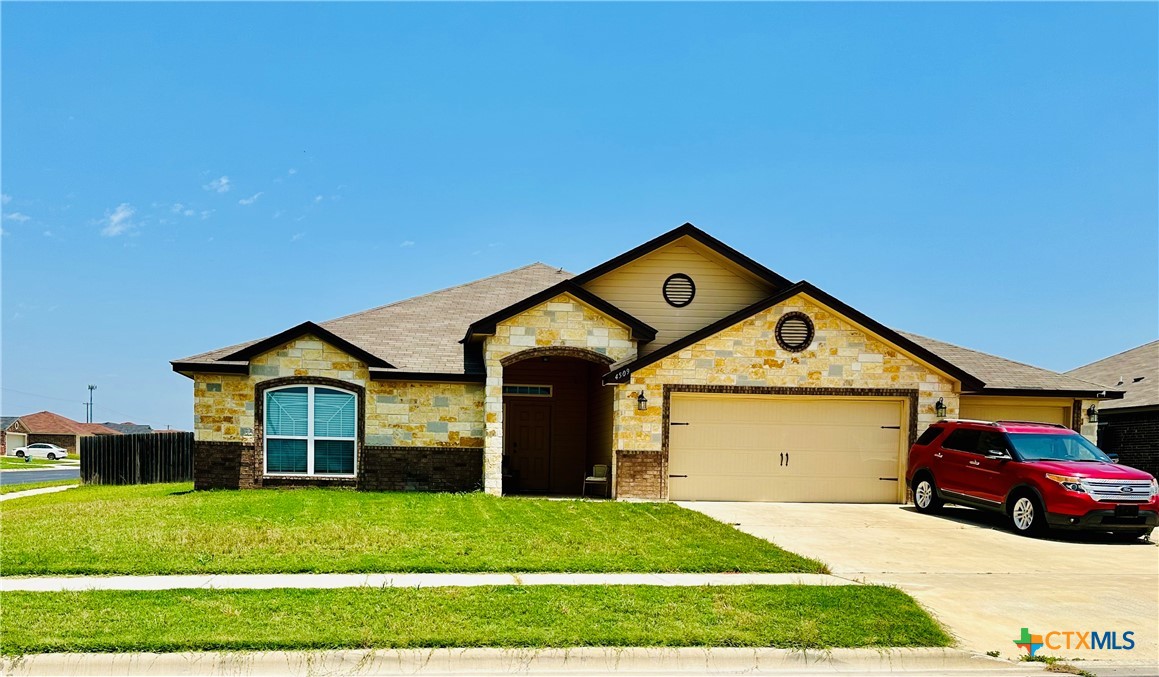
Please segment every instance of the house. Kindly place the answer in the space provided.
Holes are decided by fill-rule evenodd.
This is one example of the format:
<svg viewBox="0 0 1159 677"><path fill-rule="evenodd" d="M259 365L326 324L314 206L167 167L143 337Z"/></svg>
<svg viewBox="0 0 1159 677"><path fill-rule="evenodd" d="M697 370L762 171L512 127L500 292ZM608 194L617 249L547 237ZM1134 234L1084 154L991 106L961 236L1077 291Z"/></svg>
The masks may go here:
<svg viewBox="0 0 1159 677"><path fill-rule="evenodd" d="M1121 462L1159 476L1159 339L1067 372L1069 376L1104 384L1108 387L1124 391L1123 398L1099 402L1097 407L1098 445L1106 452L1119 454Z"/></svg>
<svg viewBox="0 0 1159 677"><path fill-rule="evenodd" d="M14 435L14 442L20 442L20 443L9 445L8 441L9 433L6 432L9 426L16 421L19 417L9 416L0 416L0 455L6 455L8 447L17 448L23 445L24 436Z"/></svg>
<svg viewBox="0 0 1159 677"><path fill-rule="evenodd" d="M82 423L48 411L17 417L5 429L6 450L35 443L51 443L66 449L69 455L75 455L79 453L81 437L93 435L115 435L119 432L99 424Z"/></svg>
<svg viewBox="0 0 1159 677"><path fill-rule="evenodd" d="M1093 437L1085 411L1099 397L1121 397L1121 393L1086 381L891 329L806 281L792 282L688 223L577 275L541 263L318 324L305 321L278 334L174 361L171 368L194 381L196 487L351 486L366 490L432 490L579 495L584 477L596 465L611 466L611 493L618 499L683 499L902 502L905 455L919 432L942 416L1054 420Z"/></svg>
<svg viewBox="0 0 1159 677"><path fill-rule="evenodd" d="M99 425L115 430L123 434L142 434L155 432L152 427L146 424L137 424L130 422L104 422Z"/></svg>

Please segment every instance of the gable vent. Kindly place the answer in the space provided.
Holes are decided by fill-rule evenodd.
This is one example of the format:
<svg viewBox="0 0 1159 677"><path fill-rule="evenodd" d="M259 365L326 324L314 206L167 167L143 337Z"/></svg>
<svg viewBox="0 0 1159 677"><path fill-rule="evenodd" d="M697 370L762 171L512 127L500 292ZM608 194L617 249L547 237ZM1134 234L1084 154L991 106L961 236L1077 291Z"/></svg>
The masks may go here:
<svg viewBox="0 0 1159 677"><path fill-rule="evenodd" d="M688 275L681 273L675 273L667 278L662 289L664 298L666 302L674 307L683 307L688 305L693 299L695 295L695 285L692 279Z"/></svg>
<svg viewBox="0 0 1159 677"><path fill-rule="evenodd" d="M808 316L800 312L790 312L781 317L775 328L775 337L779 345L784 349L791 352L799 352L805 350L812 342L814 335L814 327Z"/></svg>

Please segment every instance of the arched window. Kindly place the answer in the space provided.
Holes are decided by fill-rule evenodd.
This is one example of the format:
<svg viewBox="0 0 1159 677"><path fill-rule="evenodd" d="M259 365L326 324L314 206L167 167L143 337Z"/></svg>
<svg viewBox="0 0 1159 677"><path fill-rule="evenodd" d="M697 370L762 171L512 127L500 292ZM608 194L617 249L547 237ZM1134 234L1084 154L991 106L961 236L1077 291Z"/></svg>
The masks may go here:
<svg viewBox="0 0 1159 677"><path fill-rule="evenodd" d="M284 475L354 476L356 472L357 396L353 393L331 387L308 385L292 385L266 390L264 406L265 475Z"/></svg>

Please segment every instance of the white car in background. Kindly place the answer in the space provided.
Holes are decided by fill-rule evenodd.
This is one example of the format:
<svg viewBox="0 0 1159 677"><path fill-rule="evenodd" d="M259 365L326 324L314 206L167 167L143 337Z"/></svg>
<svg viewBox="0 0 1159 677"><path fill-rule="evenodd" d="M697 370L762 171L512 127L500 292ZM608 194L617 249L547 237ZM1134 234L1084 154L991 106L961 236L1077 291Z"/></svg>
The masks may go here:
<svg viewBox="0 0 1159 677"><path fill-rule="evenodd" d="M59 446L47 443L34 443L29 445L15 449L13 455L18 457L45 458L50 460L54 460L60 458L67 458L68 454L67 450Z"/></svg>

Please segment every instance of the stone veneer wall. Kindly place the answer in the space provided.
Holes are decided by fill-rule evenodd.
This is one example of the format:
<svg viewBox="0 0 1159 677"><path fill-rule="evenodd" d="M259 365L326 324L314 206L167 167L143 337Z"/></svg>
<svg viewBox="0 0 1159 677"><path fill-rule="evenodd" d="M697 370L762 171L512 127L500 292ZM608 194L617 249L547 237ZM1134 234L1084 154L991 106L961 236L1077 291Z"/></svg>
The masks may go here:
<svg viewBox="0 0 1159 677"><path fill-rule="evenodd" d="M366 447L387 447L442 448L464 452L470 457L483 445L483 384L379 381L370 380L368 367L359 360L313 336L304 336L252 359L248 375L198 373L194 377L194 427L198 448L195 454L195 478L199 467L197 458L203 449L208 463L218 464L224 455L245 448L251 455L244 464L260 475L260 456L253 456L255 441L255 389L260 382L293 376L333 379L365 389L364 434L359 460L360 476ZM243 471L236 483L241 487L279 484L352 484L351 480L297 478L262 481L260 476L249 476ZM200 444L209 442L236 443L236 447L213 447ZM374 481L381 485L390 484L390 480ZM202 470L209 472L209 466L202 464Z"/></svg>
<svg viewBox="0 0 1159 677"><path fill-rule="evenodd" d="M942 397L950 417L957 417L959 405L956 382L938 373L869 334L802 294L761 312L717 334L633 373L628 383L617 386L614 443L617 454L617 473L624 476L626 467L633 477L616 479L620 498L666 499L668 490L661 470L662 486L654 493L631 493L637 491L655 491L654 483L634 480L642 461L627 452L654 452L664 462L663 408L665 384L795 388L886 389L917 392L917 430L918 434L937 419L933 404ZM814 341L803 351L794 354L781 348L773 335L777 321L786 312L801 311L810 317L815 327ZM642 389L650 404L645 411L638 411L633 395Z"/></svg>
<svg viewBox="0 0 1159 677"><path fill-rule="evenodd" d="M503 425L503 359L524 350L548 347L563 347L589 351L606 357L613 362L635 356L637 347L628 329L566 293L497 324L495 335L485 338L484 351L487 377L485 391L484 489L489 493L500 494L502 490Z"/></svg>

